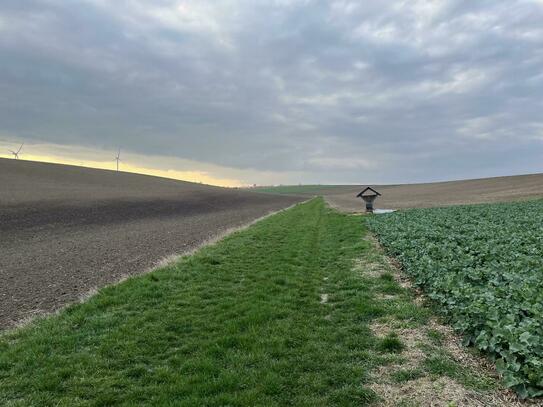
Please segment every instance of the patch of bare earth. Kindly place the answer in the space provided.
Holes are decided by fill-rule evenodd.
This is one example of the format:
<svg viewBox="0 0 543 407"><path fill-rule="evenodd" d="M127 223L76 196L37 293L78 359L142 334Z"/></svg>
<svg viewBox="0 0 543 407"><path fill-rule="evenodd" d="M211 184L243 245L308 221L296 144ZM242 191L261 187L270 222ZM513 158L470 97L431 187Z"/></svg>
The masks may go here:
<svg viewBox="0 0 543 407"><path fill-rule="evenodd" d="M429 349L435 348L440 354L445 355L472 375L478 377L486 377L497 381L498 375L491 363L484 358L470 353L461 344L461 339L450 327L443 324L434 316L425 326L406 327L406 323L391 316L377 319L370 327L374 335L382 339L395 333L405 347L393 362L380 367L374 371L370 379L369 387L379 395L381 399L377 404L381 406L512 406L543 405L538 402L522 402L509 390L502 389L481 391L470 388L450 377L431 374L424 371L423 364L428 355ZM397 263L386 255L374 237L368 234L365 238L374 249L366 259L357 259L354 264L354 269L366 277L379 279L384 273L392 274L397 283L406 289L413 290L415 301L420 307L426 301L419 290L415 290ZM396 380L397 374L406 371L417 372L412 379ZM396 295L378 295L377 299L388 301L396 299ZM428 333L439 336L440 340L438 346Z"/></svg>
<svg viewBox="0 0 543 407"><path fill-rule="evenodd" d="M427 330L422 327L416 328L394 328L394 320L387 323L376 323L371 326L373 333L378 337L383 338L393 332L397 334L405 347L401 354L401 362L389 364L381 367L375 371L372 377L373 382L368 386L381 397L380 406L401 406L405 405L432 406L520 406L527 405L519 401L513 393L505 390L482 392L470 389L452 378L445 376L436 376L423 373L418 377L411 380L399 382L393 378L394 374L403 371L415 371L420 368L426 356L425 346L430 346L431 341L427 334ZM470 354L464 349L460 347L458 338L454 336L449 336L441 343L442 349L464 368L476 374L486 376L497 376L487 364ZM432 320L429 328L448 335L449 329Z"/></svg>
<svg viewBox="0 0 543 407"><path fill-rule="evenodd" d="M433 183L394 185L373 185L382 195L375 201L375 207L381 209L401 209L435 207L466 204L505 202L539 198L543 197L543 174L533 174L529 175L523 175ZM313 191L313 194L319 194L323 196L331 207L344 212L359 213L364 211L364 205L362 200L356 196L364 186L345 185L332 188L324 188L320 191Z"/></svg>

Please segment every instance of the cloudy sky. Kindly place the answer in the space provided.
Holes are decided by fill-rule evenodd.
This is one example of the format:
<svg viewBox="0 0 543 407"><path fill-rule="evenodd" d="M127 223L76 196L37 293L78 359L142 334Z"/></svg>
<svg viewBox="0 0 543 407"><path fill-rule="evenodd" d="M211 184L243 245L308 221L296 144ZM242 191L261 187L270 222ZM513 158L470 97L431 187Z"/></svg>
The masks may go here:
<svg viewBox="0 0 543 407"><path fill-rule="evenodd" d="M59 160L93 166L109 166L117 148L122 146L125 169L141 169L219 184L413 182L543 172L543 0L418 1L226 0L1 0L0 5L0 146L4 151L25 140L22 158Z"/></svg>

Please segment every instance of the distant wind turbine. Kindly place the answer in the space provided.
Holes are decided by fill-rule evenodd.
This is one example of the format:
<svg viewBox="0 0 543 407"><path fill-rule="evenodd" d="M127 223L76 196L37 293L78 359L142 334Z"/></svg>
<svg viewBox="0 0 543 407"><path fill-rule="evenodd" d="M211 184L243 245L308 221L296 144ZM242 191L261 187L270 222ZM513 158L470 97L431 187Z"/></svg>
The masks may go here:
<svg viewBox="0 0 543 407"><path fill-rule="evenodd" d="M121 161L120 158L121 149L119 148L117 156L115 157L116 163L116 168L118 172L119 170L119 162Z"/></svg>
<svg viewBox="0 0 543 407"><path fill-rule="evenodd" d="M14 159L19 159L19 154L24 144L23 142L17 151L9 150L7 151L11 151L10 152L14 157Z"/></svg>

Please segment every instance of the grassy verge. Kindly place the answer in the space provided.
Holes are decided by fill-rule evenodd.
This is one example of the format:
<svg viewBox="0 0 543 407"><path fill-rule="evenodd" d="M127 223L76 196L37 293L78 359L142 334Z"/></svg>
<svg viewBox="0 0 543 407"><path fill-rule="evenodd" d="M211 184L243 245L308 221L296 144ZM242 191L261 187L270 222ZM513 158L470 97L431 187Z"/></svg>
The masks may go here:
<svg viewBox="0 0 543 407"><path fill-rule="evenodd" d="M434 343L440 339L439 332L426 332L431 316L427 309L416 304L411 290L400 285L382 255L369 239L363 239L364 229L359 217L343 215L326 208L320 198L262 221L173 265L104 289L85 303L72 306L61 313L0 336L0 405L15 406L41 405L62 406L162 405L189 406L260 405L341 406L391 403L390 389L425 378L448 378L468 392L491 392L495 382L475 370L469 371L450 353ZM422 336L412 339L405 332L419 329ZM420 358L414 361L410 356L413 349L421 349Z"/></svg>

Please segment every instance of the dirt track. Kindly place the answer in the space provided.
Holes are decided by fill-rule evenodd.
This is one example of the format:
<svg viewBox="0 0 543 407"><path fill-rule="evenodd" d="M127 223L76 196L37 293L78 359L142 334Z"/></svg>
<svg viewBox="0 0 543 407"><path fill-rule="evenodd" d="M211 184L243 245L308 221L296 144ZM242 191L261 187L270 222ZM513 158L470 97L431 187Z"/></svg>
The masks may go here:
<svg viewBox="0 0 543 407"><path fill-rule="evenodd" d="M374 186L383 195L375 201L375 208L392 209L398 209L443 206L465 204L503 202L539 198L543 198L543 174L525 175L435 183ZM332 188L323 188L322 194L332 207L348 212L360 212L364 210L363 202L355 196L361 191L361 186L344 186Z"/></svg>
<svg viewBox="0 0 543 407"><path fill-rule="evenodd" d="M234 227L238 227L264 215L301 201L300 197L271 195L208 186L148 176L50 164L0 159L0 302L0 329L5 329L37 314L50 312L77 300L95 288L117 281L125 276L144 272L166 256L185 252Z"/></svg>

